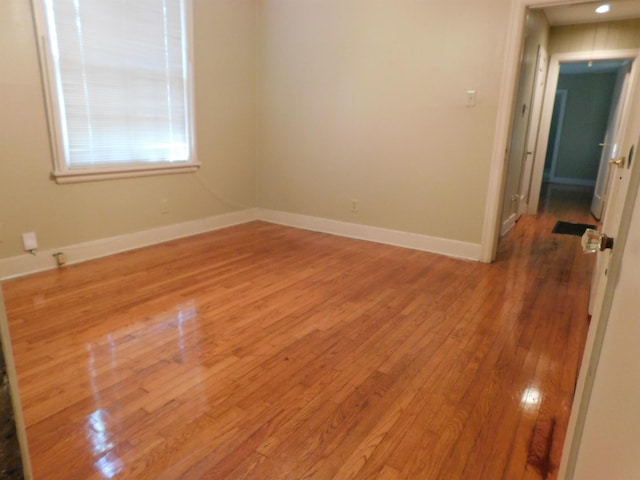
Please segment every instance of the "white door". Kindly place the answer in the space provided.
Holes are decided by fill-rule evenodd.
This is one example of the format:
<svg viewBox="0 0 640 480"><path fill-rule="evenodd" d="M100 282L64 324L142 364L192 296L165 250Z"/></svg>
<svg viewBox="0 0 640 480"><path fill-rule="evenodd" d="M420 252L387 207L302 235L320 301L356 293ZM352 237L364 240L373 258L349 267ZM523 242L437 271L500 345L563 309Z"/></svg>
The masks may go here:
<svg viewBox="0 0 640 480"><path fill-rule="evenodd" d="M594 476L572 476L572 466L578 456L581 443L581 433L584 426L592 390L595 386L594 380L600 357L601 346L606 339L607 319L613 293L620 285L617 278L624 258L624 263L630 263L631 271L638 270L637 248L635 254L623 248L626 232L631 231L634 236L640 235L640 221L636 220L630 230L631 215L640 183L640 170L637 158L638 143L640 139L640 86L633 86L623 106L622 121L623 129L619 150L625 158L624 164L615 167L610 177L609 196L601 231L614 238L613 249L598 253L591 294L592 318L586 343L579 375L563 454L563 458L559 478L577 479L600 478L636 478L638 477ZM637 324L640 319L640 310L637 305L634 309L626 312ZM640 213L640 207L635 209L635 219ZM638 287L635 292L635 298L640 299Z"/></svg>
<svg viewBox="0 0 640 480"><path fill-rule="evenodd" d="M527 138L530 134L532 120L536 118L533 114L536 81L539 77L538 70L541 48L534 37L528 37L525 42L520 68L520 74L512 121L512 129L507 158L508 163L503 196L503 205L501 215L501 221L500 236L505 235L514 225L524 211L521 204L525 196L523 192L523 179L526 169L528 143ZM531 181L527 179L527 190ZM536 134L538 129L536 124Z"/></svg>
<svg viewBox="0 0 640 480"><path fill-rule="evenodd" d="M605 137L601 142L602 150L600 163L591 209L592 213L599 221L602 217L610 179L611 169L609 165L609 161L617 158L618 154L620 125L623 111L622 104L628 90L631 68L631 64L623 66L619 69L612 99L611 107Z"/></svg>
<svg viewBox="0 0 640 480"><path fill-rule="evenodd" d="M527 212L528 208L530 194L534 160L540 123L548 63L548 54L542 45L540 45L536 65L536 71L534 83L534 88L529 121L529 126L527 134L525 156L523 168L522 177L520 184L520 191L519 216Z"/></svg>
<svg viewBox="0 0 640 480"><path fill-rule="evenodd" d="M617 262L612 262L610 275L612 288L608 288L608 294L600 314L603 339L596 345L599 358L593 368L595 377L583 418L581 441L575 452L575 471L571 467L567 479L592 480L609 479L630 480L640 478L639 436L640 426L640 365L637 342L640 337L640 277L637 272L640 261L640 196L636 196L633 209L628 208L624 215L618 245L613 246L619 257ZM638 185L636 180L630 189L637 194Z"/></svg>
<svg viewBox="0 0 640 480"><path fill-rule="evenodd" d="M603 211L601 213L602 224L601 231L606 232L617 232L620 226L620 221L630 177L630 171L628 159L629 153L637 139L636 130L640 128L638 119L640 112L639 97L637 81L634 88L636 92L634 96L630 91L631 83L630 79L637 69L637 61L634 61L629 70L629 74L625 74L627 87L623 89L616 115L617 119L616 131L611 136L613 140L609 149L610 153L606 160L606 181ZM589 303L589 311L592 315L600 309L606 283L606 273L611 259L608 252L604 252L596 259Z"/></svg>

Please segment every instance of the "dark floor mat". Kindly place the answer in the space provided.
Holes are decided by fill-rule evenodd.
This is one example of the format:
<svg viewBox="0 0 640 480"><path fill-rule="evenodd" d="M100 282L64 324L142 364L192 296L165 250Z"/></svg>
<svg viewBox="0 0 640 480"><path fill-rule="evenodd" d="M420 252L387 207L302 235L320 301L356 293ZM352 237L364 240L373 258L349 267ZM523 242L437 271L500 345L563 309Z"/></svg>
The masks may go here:
<svg viewBox="0 0 640 480"><path fill-rule="evenodd" d="M573 235L578 236L582 236L586 229L592 229L597 230L596 225L566 222L562 221L558 221L552 231L552 233L561 234Z"/></svg>

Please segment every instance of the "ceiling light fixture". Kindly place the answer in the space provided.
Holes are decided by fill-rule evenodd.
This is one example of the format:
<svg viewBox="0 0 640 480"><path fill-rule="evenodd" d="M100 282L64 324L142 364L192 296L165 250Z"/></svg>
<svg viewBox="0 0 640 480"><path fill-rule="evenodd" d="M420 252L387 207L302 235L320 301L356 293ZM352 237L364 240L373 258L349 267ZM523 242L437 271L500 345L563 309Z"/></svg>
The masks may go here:
<svg viewBox="0 0 640 480"><path fill-rule="evenodd" d="M611 8L610 5L611 4L603 4L596 8L596 13L601 14L603 14L609 12Z"/></svg>

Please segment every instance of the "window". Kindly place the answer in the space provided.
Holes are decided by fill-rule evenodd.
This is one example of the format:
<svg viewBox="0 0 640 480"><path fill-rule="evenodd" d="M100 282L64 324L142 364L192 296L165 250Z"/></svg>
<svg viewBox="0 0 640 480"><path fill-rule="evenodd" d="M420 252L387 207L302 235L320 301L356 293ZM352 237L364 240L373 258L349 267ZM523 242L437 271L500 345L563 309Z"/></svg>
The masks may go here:
<svg viewBox="0 0 640 480"><path fill-rule="evenodd" d="M194 157L191 80L189 54L190 14L186 0L34 0L41 47L54 161L54 176L59 183L125 176L192 171L198 166Z"/></svg>

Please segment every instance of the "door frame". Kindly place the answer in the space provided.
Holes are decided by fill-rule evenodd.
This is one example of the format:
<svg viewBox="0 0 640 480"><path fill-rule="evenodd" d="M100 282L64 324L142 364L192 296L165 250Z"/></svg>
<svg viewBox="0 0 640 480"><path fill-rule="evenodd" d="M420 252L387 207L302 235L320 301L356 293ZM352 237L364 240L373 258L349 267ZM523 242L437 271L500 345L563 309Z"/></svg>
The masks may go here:
<svg viewBox="0 0 640 480"><path fill-rule="evenodd" d="M495 133L492 148L489 177L481 243L480 261L490 263L495 260L499 239L502 208L508 156L507 146L510 139L512 118L518 82L521 49L524 41L524 36L527 10L562 5L582 4L585 0L512 0L508 23L508 28L506 37L505 58L500 82Z"/></svg>
<svg viewBox="0 0 640 480"><path fill-rule="evenodd" d="M614 60L631 60L633 64L629 79L629 87L624 98L621 98L621 119L628 113L630 105L630 98L636 86L637 66L640 59L640 51L636 49L622 49L618 50L607 50L571 52L552 54L549 63L549 70L547 78L540 129L536 151L533 174L530 193L529 214L536 214L538 208L546 154L551 126L551 122L560 72L560 64L565 63L573 63L589 61Z"/></svg>
<svg viewBox="0 0 640 480"><path fill-rule="evenodd" d="M519 74L521 48L523 44L527 10L531 8L542 8L550 6L565 5L584 3L584 0L512 0L505 45L505 59L500 82L495 135L492 147L490 170L484 219L481 246L480 260L489 264L495 259L499 238L499 233L501 220L502 200L506 178L507 157L508 153L507 148L511 133L511 126Z"/></svg>
<svg viewBox="0 0 640 480"><path fill-rule="evenodd" d="M551 6L583 3L583 0L513 0L511 6L504 64L500 86L500 94L493 147L482 238L481 261L490 262L495 259L499 237L502 201L507 164L506 159L508 142L510 138L512 114L518 80L519 54L522 45L527 9ZM588 360L582 358L579 391L576 391L572 413L566 436L560 468L560 478L571 478L580 442L581 432L584 425L584 417L588 408L589 382L585 380L590 370L597 365L599 354L599 343L603 338L611 300L615 291L615 281L609 281L606 286L602 308L597 314L601 314L601 320L596 331L589 334L599 340L593 340L593 348ZM630 218L629 210L633 208L627 201L623 208L622 219L616 245L623 251ZM635 167L627 193L627 199L638 194L640 187L640 167ZM629 96L640 95L640 87L631 85ZM615 269L613 262L611 267Z"/></svg>

